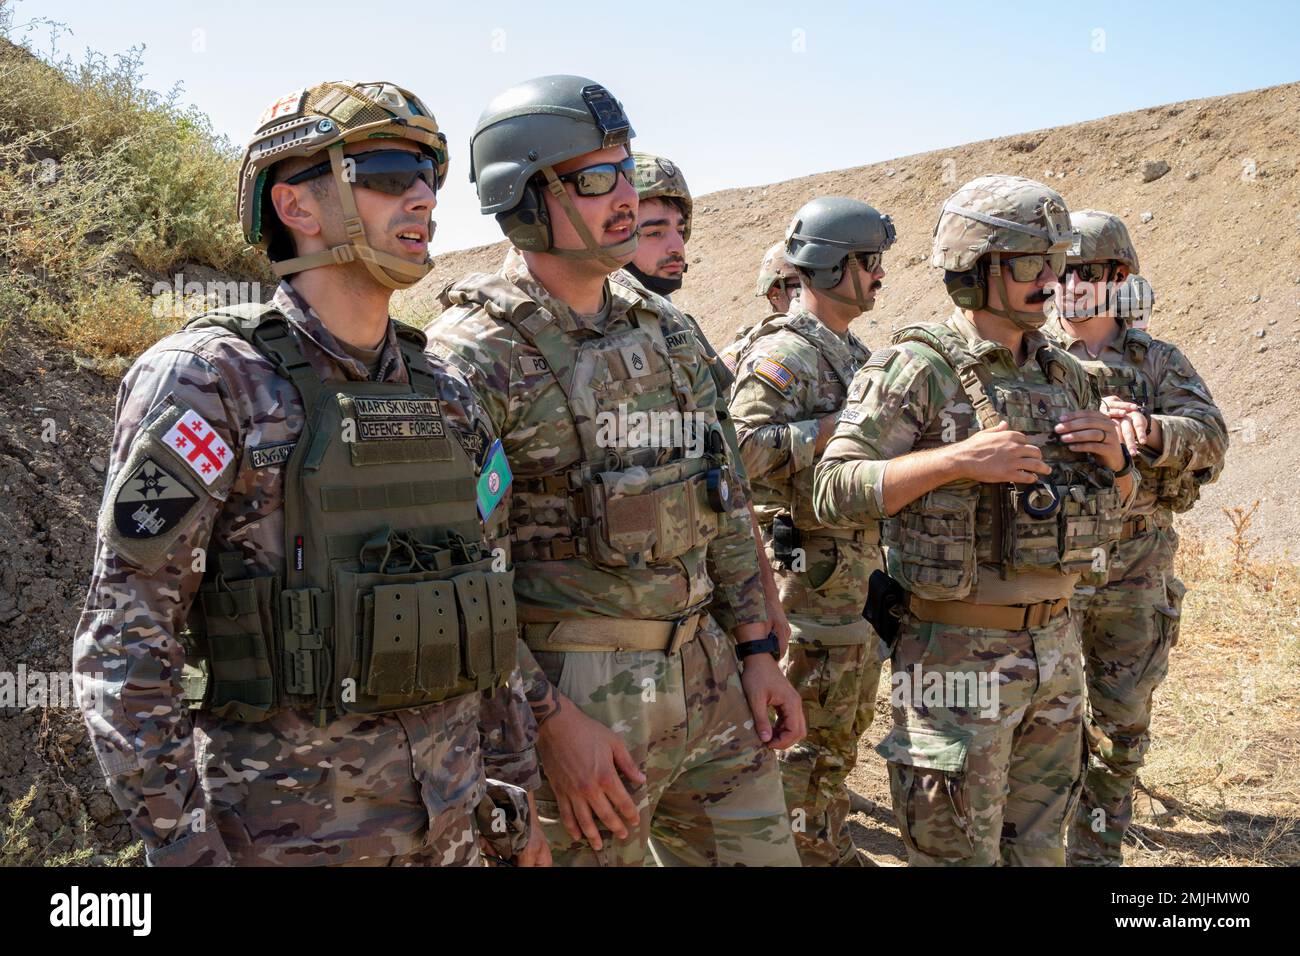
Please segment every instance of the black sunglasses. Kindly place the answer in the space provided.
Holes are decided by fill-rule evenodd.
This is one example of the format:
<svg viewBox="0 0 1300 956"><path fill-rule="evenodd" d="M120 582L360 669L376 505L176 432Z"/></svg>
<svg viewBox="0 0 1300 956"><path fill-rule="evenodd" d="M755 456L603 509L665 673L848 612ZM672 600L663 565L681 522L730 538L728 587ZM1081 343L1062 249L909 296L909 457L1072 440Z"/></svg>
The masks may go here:
<svg viewBox="0 0 1300 956"><path fill-rule="evenodd" d="M344 156L344 174L353 184L394 196L401 196L419 180L423 180L436 195L438 184L438 168L435 159L429 155L391 149L373 151ZM327 160L289 177L283 182L292 185L332 173L332 164Z"/></svg>
<svg viewBox="0 0 1300 956"><path fill-rule="evenodd" d="M578 195L590 197L606 195L616 188L619 174L623 175L635 187L635 160L630 156L617 163L603 163L556 175L561 182L572 183Z"/></svg>
<svg viewBox="0 0 1300 956"><path fill-rule="evenodd" d="M1075 274L1077 280L1085 282L1099 282L1104 279L1109 268L1109 262L1098 262L1096 263L1076 263L1067 265L1067 272Z"/></svg>

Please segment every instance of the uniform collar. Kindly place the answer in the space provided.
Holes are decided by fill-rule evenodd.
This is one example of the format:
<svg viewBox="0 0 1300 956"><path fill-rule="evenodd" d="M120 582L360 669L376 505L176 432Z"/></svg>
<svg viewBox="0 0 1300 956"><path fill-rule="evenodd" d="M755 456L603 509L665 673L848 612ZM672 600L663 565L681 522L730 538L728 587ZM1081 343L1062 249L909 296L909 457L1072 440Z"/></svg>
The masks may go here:
<svg viewBox="0 0 1300 956"><path fill-rule="evenodd" d="M517 249L511 248L501 268L500 274L551 316L565 332L585 331L603 335L621 319L640 296L619 283L613 282L607 277L604 282L604 292L607 308L594 316L578 314L568 305L550 293L540 281L533 276L522 254Z"/></svg>
<svg viewBox="0 0 1300 956"><path fill-rule="evenodd" d="M1013 368L1017 368L1016 358L1007 347L997 342L983 338L973 322L968 320L961 309L957 307L946 324L964 338L972 354L981 360L988 362L995 361L1000 353L1003 360ZM1033 358L1040 349L1050 344L1043 330L1024 331L1024 338L1028 357Z"/></svg>
<svg viewBox="0 0 1300 956"><path fill-rule="evenodd" d="M350 381L371 381L369 370L360 361L346 353L335 336L327 329L315 311L287 281L281 281L270 303L286 317L302 338L310 342L338 375ZM378 373L374 381L403 383L410 380L398 344L394 324L390 317L382 347ZM321 371L316 361L312 363Z"/></svg>
<svg viewBox="0 0 1300 956"><path fill-rule="evenodd" d="M1054 318L1049 321L1050 329L1054 336L1059 339L1065 349L1078 357L1088 359L1092 358L1081 338L1076 336L1067 329L1064 322ZM1118 334L1103 346L1097 357L1105 355L1108 351L1123 354L1127 344L1128 336L1131 330L1127 324L1121 324Z"/></svg>

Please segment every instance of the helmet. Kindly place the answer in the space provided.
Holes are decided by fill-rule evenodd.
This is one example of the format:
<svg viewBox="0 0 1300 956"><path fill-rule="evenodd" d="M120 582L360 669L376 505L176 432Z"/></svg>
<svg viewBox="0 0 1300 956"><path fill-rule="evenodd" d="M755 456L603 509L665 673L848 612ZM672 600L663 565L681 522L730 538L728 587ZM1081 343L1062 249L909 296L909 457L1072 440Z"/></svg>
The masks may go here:
<svg viewBox="0 0 1300 956"><path fill-rule="evenodd" d="M1011 310L1000 260L1003 254L1041 253L1059 257L1058 276L1063 269L1065 256L1073 241L1068 209L1062 196L1050 187L1026 178L1007 175L979 176L956 191L945 203L935 227L931 265L945 270L945 285L957 306L975 311L985 310L1009 319L1026 330L1040 327L1047 317L1046 313ZM1004 305L999 310L988 306L987 289L990 276L997 276Z"/></svg>
<svg viewBox="0 0 1300 956"><path fill-rule="evenodd" d="M553 166L593 151L628 144L634 133L620 103L602 86L589 79L568 75L547 75L515 85L496 96L481 115L470 140L470 179L476 186L482 214L494 214L507 237L518 249L575 258L595 258L616 269L623 265L620 260L636 250L636 235L614 246L600 247L579 215ZM584 250L553 249L549 217L540 186L534 180L540 174L583 240Z"/></svg>
<svg viewBox="0 0 1300 956"><path fill-rule="evenodd" d="M1069 251L1067 261L1071 263L1113 260L1123 263L1132 275L1140 272L1139 261L1126 226L1121 218L1114 214L1097 210L1081 210L1070 214L1070 223L1077 237Z"/></svg>
<svg viewBox="0 0 1300 956"><path fill-rule="evenodd" d="M360 259L372 276L391 289L410 287L432 268L431 260L418 264L371 248L360 224L350 182L343 176L343 145L391 136L415 141L438 162L437 185L445 181L448 159L446 139L428 108L411 92L387 82L352 83L332 81L292 92L271 104L261 116L257 129L244 152L238 184L238 210L245 240L266 253L269 242L263 219L274 212L269 209L270 170L276 163L291 157L308 157L328 150L350 240L323 252L272 262L273 271L280 276Z"/></svg>
<svg viewBox="0 0 1300 956"><path fill-rule="evenodd" d="M1130 275L1116 290L1117 305L1116 310L1118 318L1136 328L1145 328L1148 323L1155 304L1155 293L1148 280L1139 275Z"/></svg>
<svg viewBox="0 0 1300 956"><path fill-rule="evenodd" d="M784 252L785 243L783 239L772 245L765 253L758 275L755 295L761 297L766 296L778 279L785 278L798 278L798 274L794 267L786 260Z"/></svg>
<svg viewBox="0 0 1300 956"><path fill-rule="evenodd" d="M784 251L785 260L800 271L804 281L834 300L856 305L864 311L872 308L875 300L864 297L859 285L858 270L850 270L854 288L854 297L850 298L827 291L838 285L843 277L845 264L850 254L858 252L884 252L895 242L896 234L891 219L864 202L852 198L831 196L813 199L798 209L787 230Z"/></svg>
<svg viewBox="0 0 1300 956"><path fill-rule="evenodd" d="M1132 275L1139 271L1138 258L1123 220L1114 214L1096 210L1083 210L1071 213L1070 220L1076 234L1074 243L1068 252L1067 263L1074 264L1085 262L1118 261L1126 266ZM1086 320L1095 316L1110 314L1110 288L1108 284L1103 296L1090 296L1098 301L1076 301L1068 318L1072 321Z"/></svg>
<svg viewBox="0 0 1300 956"><path fill-rule="evenodd" d="M685 222L684 241L689 242L692 222L693 204L689 189L679 167L667 159L646 153L632 152L636 164L635 185L640 201L664 198L675 199L682 203Z"/></svg>

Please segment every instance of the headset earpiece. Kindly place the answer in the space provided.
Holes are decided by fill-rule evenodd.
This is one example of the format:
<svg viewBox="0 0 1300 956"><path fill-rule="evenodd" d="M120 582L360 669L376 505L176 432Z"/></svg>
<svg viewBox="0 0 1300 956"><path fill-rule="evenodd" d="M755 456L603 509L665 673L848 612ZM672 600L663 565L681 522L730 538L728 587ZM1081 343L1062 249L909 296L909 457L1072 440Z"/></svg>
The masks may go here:
<svg viewBox="0 0 1300 956"><path fill-rule="evenodd" d="M981 311L987 305L987 275L984 262L981 262L971 269L963 271L945 271L944 278L946 288L951 299L960 308L972 311Z"/></svg>
<svg viewBox="0 0 1300 956"><path fill-rule="evenodd" d="M535 182L530 180L524 187L520 201L516 206L495 216L505 235L515 247L522 251L545 252L551 248L552 237L546 205L541 190Z"/></svg>

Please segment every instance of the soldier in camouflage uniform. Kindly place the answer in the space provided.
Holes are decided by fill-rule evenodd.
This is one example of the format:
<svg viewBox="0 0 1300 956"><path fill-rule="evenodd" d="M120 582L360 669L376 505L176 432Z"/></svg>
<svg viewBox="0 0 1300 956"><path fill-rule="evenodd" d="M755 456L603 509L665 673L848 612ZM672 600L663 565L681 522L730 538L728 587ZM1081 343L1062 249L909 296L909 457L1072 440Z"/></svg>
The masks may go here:
<svg viewBox="0 0 1300 956"><path fill-rule="evenodd" d="M779 672L768 633L746 502L732 495L725 441L717 424L715 383L688 322L666 301L608 280L635 253L637 200L627 146L632 132L620 105L603 86L579 77L547 75L506 90L483 112L471 140L472 172L483 213L494 213L514 248L498 274L466 276L443 291L447 310L428 326L433 347L464 368L480 391L514 473L512 522L516 593L526 643L559 690L545 697L528 691L540 724L538 748L545 780L537 804L558 864L582 865L713 865L797 865L774 752L803 736L797 696Z"/></svg>
<svg viewBox="0 0 1300 956"><path fill-rule="evenodd" d="M1117 423L1141 475L1141 488L1110 559L1108 580L1096 587L1080 587L1072 602L1082 630L1089 705L1085 731L1090 756L1079 810L1071 835L1069 858L1072 865L1121 865L1123 837L1131 821L1133 789L1148 746L1153 693L1166 676L1170 652L1177 640L1184 587L1175 575L1173 564L1177 543L1172 514L1191 509L1202 485L1218 478L1228 441L1224 420L1203 380L1178 348L1128 325L1123 292L1137 286L1150 301L1149 287L1142 291L1138 258L1123 220L1108 212L1085 210L1073 213L1070 219L1080 238L1068 257L1060 320L1048 323L1047 334L1075 357L1096 378L1105 408Z"/></svg>
<svg viewBox="0 0 1300 956"><path fill-rule="evenodd" d="M268 305L236 305L204 316L149 348L127 373L120 391L93 577L74 643L73 668L91 740L111 793L144 844L150 865L474 865L480 861L474 818L489 773L526 788L538 785L532 718L513 668L517 642L508 574L485 573L490 544L471 491L480 468L488 481L496 466L461 447L492 428L459 373L423 355L423 335L388 320L387 299L428 272L429 223L447 163L445 138L419 98L394 85L326 83L285 96L267 110L245 155L238 198L245 237L270 255L282 281ZM435 600L452 628L416 620L424 600ZM495 602L472 617L459 603L462 594ZM393 607L404 594L412 598L406 621ZM375 626L355 623L365 605ZM547 858L536 840L529 861ZM340 176L346 156L355 176Z"/></svg>
<svg viewBox="0 0 1300 956"><path fill-rule="evenodd" d="M635 183L638 195L638 245L632 261L612 276L614 280L646 294L657 294L668 300L680 288L686 271L685 249L691 233L693 201L680 167L666 158L640 152L632 152L636 164ZM788 644L790 631L770 564L763 547L734 428L726 402L734 382L733 370L722 362L693 315L681 312L694 331L714 379L719 398L717 411L734 465L736 479L746 499L753 529L769 625L778 638L782 655Z"/></svg>
<svg viewBox="0 0 1300 956"><path fill-rule="evenodd" d="M849 797L844 783L856 763L858 739L872 721L880 667L878 637L862 616L871 570L881 567L878 524L874 519L855 529L825 528L812 515L813 468L829 438L851 382L871 353L850 330L851 321L872 308L884 274L882 257L896 239L891 220L861 200L824 196L803 205L790 225L784 259L798 269L802 287L795 312L773 317L747 335L738 356L739 377L730 399L766 548L776 569L782 600L791 623L792 639L783 670L802 696L809 730L806 740L781 754L783 784L803 865L858 865L860 860L848 830Z"/></svg>
<svg viewBox="0 0 1300 956"><path fill-rule="evenodd" d="M900 623L891 659L894 727L877 749L888 762L894 810L912 865L1062 865L1065 829L1073 819L1081 776L1083 684L1078 636L1068 614L1069 598L1082 573L1092 571L1114 539L1137 486L1131 464L1086 372L1070 354L1051 345L1040 331L1072 237L1062 197L1045 185L1013 176L985 176L968 183L947 200L936 228L931 264L945 270L945 284L958 309L946 323L905 327L859 371L813 482L816 519L830 526L853 527L881 518L889 572L899 587Z"/></svg>
<svg viewBox="0 0 1300 956"><path fill-rule="evenodd" d="M758 275L755 296L766 299L769 309L768 315L756 324L761 324L774 316L783 315L791 311L801 289L798 273L785 259L785 239L775 243L765 252ZM732 342L723 348L719 355L725 365L734 375L737 367L737 358L742 342L753 328L752 324L738 329Z"/></svg>

